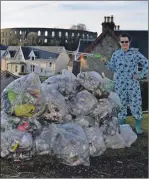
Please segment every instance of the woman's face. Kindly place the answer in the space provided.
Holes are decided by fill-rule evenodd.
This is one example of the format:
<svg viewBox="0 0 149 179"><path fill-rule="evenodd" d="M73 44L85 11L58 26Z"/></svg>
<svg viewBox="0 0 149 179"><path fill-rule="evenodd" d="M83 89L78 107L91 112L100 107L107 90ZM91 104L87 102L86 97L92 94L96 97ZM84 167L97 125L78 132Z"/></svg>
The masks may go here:
<svg viewBox="0 0 149 179"><path fill-rule="evenodd" d="M128 50L130 45L130 41L129 41L128 37L120 37L120 45L123 50L126 51Z"/></svg>

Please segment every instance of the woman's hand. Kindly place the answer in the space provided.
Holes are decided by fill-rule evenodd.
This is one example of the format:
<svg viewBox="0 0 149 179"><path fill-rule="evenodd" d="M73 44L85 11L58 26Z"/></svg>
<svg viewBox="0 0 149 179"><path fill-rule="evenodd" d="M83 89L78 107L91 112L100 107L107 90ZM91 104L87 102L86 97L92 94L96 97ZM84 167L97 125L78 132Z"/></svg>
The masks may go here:
<svg viewBox="0 0 149 179"><path fill-rule="evenodd" d="M133 74L133 79L140 80L140 76L137 74Z"/></svg>

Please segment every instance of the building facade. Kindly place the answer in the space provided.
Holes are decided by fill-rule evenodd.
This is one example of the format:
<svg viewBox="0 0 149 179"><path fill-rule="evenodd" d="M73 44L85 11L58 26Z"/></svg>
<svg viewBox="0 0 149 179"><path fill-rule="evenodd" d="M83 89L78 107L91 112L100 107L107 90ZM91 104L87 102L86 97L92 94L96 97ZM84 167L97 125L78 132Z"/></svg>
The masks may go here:
<svg viewBox="0 0 149 179"><path fill-rule="evenodd" d="M33 32L37 34L38 38L37 45L41 46L42 45L47 46L45 45L54 46L63 46L68 50L76 50L78 43L78 42L80 38L85 39L96 39L97 35L97 32L93 32L80 30L64 29L48 28L9 28L5 29L1 29L1 44L10 45L12 45L10 41L10 38L14 36L18 39L20 43L24 41L27 37L29 33Z"/></svg>

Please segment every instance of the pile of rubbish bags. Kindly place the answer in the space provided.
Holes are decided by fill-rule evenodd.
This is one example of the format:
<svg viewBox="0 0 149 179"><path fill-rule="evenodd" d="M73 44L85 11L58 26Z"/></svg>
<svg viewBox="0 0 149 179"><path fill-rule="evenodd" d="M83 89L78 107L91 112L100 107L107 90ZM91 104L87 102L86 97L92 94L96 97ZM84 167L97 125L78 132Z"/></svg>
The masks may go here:
<svg viewBox="0 0 149 179"><path fill-rule="evenodd" d="M117 117L121 105L120 100L116 93L114 91L114 82L94 71L82 72L76 76L67 70L63 70L61 74L50 77L42 83L37 73L32 73L22 77L12 82L6 87L2 93L1 100L2 109L1 114L1 157L6 158L12 158L15 160L27 160L38 155L47 155L54 156L63 163L67 165L74 166L80 165L89 166L90 164L90 156L101 156L107 148L117 149L118 148L130 147L133 142L137 139L137 135L134 133L129 125L120 125Z"/></svg>

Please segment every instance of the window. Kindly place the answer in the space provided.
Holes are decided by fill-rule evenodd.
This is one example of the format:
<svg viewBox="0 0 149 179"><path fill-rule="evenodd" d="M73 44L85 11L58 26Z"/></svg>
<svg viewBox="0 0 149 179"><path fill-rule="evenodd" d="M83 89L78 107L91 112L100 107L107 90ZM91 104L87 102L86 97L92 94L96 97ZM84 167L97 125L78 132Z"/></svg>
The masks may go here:
<svg viewBox="0 0 149 179"><path fill-rule="evenodd" d="M45 32L45 36L48 36L48 32L46 30Z"/></svg>
<svg viewBox="0 0 149 179"><path fill-rule="evenodd" d="M59 37L63 36L62 35L61 31L60 33L59 31Z"/></svg>
<svg viewBox="0 0 149 179"><path fill-rule="evenodd" d="M49 65L49 67L52 67L52 62L50 62Z"/></svg>
<svg viewBox="0 0 149 179"><path fill-rule="evenodd" d="M74 33L72 33L72 37L74 37Z"/></svg>
<svg viewBox="0 0 149 179"><path fill-rule="evenodd" d="M44 42L47 43L47 39L45 39Z"/></svg>
<svg viewBox="0 0 149 179"><path fill-rule="evenodd" d="M38 36L41 36L41 32L39 30L38 32Z"/></svg>
<svg viewBox="0 0 149 179"><path fill-rule="evenodd" d="M33 73L35 70L35 66L33 64Z"/></svg>
<svg viewBox="0 0 149 179"><path fill-rule="evenodd" d="M68 32L67 33L66 31L65 36L68 37Z"/></svg>
<svg viewBox="0 0 149 179"><path fill-rule="evenodd" d="M41 72L43 72L43 69L41 67Z"/></svg>
<svg viewBox="0 0 149 179"><path fill-rule="evenodd" d="M35 68L35 66L33 65L31 65L31 72L34 72Z"/></svg>
<svg viewBox="0 0 149 179"><path fill-rule="evenodd" d="M22 33L22 31L20 31L20 36Z"/></svg>
<svg viewBox="0 0 149 179"><path fill-rule="evenodd" d="M65 40L65 43L68 43L68 40Z"/></svg>
<svg viewBox="0 0 149 179"><path fill-rule="evenodd" d="M53 30L52 35L53 38L55 36L55 32Z"/></svg>
<svg viewBox="0 0 149 179"><path fill-rule="evenodd" d="M7 65L7 71L8 69L8 63Z"/></svg>
<svg viewBox="0 0 149 179"><path fill-rule="evenodd" d="M17 72L17 64L15 67L15 72Z"/></svg>

